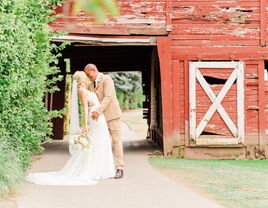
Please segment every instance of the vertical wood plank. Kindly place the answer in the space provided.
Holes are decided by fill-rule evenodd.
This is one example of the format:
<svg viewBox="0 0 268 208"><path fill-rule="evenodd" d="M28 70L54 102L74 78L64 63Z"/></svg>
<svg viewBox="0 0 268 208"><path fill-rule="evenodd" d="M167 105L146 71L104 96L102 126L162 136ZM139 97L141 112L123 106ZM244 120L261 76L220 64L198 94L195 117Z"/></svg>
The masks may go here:
<svg viewBox="0 0 268 208"><path fill-rule="evenodd" d="M156 48L154 48L151 55L151 74L150 91L150 125L153 130L157 124L156 119L156 91L155 87L156 77L155 73L156 69L157 65L156 67L157 52Z"/></svg>
<svg viewBox="0 0 268 208"><path fill-rule="evenodd" d="M165 156L171 154L173 146L173 143L171 135L172 135L172 80L171 59L171 39L168 37L160 37L158 38L157 39L157 46L159 58L160 68L161 83L162 99L162 105L163 127L163 140L164 152Z"/></svg>
<svg viewBox="0 0 268 208"><path fill-rule="evenodd" d="M172 13L172 0L166 0L166 31L170 32L171 30L172 32L172 21L171 17Z"/></svg>
<svg viewBox="0 0 268 208"><path fill-rule="evenodd" d="M244 64L243 62L239 62L238 64L237 71L237 118L238 132L238 136L239 142L244 143L245 136L244 135L245 129L244 124L245 126L244 115Z"/></svg>
<svg viewBox="0 0 268 208"><path fill-rule="evenodd" d="M180 132L179 126L180 128L180 120L181 122L180 113L182 104L179 95L180 97L180 70L180 62L179 60L176 60L172 61L172 101L172 108L173 110L172 115L173 119L172 123L173 129L176 133L180 133L179 130Z"/></svg>
<svg viewBox="0 0 268 208"><path fill-rule="evenodd" d="M49 111L52 111L53 109L53 100L54 96L52 92L50 95L50 100Z"/></svg>
<svg viewBox="0 0 268 208"><path fill-rule="evenodd" d="M258 63L258 78L259 84L258 91L259 109L259 141L260 149L263 150L265 149L265 93L264 74L264 60L260 60Z"/></svg>
<svg viewBox="0 0 268 208"><path fill-rule="evenodd" d="M266 46L266 0L260 0L260 44L262 47Z"/></svg>
<svg viewBox="0 0 268 208"><path fill-rule="evenodd" d="M189 86L190 106L190 139L192 140L196 140L196 72L196 68L195 63L191 62L190 61L189 78Z"/></svg>
<svg viewBox="0 0 268 208"><path fill-rule="evenodd" d="M61 110L64 108L65 104L65 94L66 80L66 76L64 76L63 80L57 82L57 87L58 87L60 91L53 94L52 97L51 104L51 110ZM64 135L64 118L60 118L59 117L52 119L53 126L53 139L63 139ZM61 73L64 74L65 69L62 66L61 71Z"/></svg>
<svg viewBox="0 0 268 208"><path fill-rule="evenodd" d="M185 118L185 146L189 146L190 142L189 135L189 62L188 60L184 60L184 93L185 97L184 95L185 108L184 110L185 114L184 116Z"/></svg>

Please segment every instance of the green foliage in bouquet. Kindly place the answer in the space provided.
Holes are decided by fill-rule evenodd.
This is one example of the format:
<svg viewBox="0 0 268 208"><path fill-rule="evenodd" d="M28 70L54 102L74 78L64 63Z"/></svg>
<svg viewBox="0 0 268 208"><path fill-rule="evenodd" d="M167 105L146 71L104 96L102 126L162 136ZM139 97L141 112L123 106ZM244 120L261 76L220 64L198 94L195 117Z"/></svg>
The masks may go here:
<svg viewBox="0 0 268 208"><path fill-rule="evenodd" d="M58 53L63 46L58 47L50 42L51 37L55 34L48 29L48 24L54 17L51 16L53 10L60 1L58 0L1 0L0 4L0 103L0 143L5 149L8 145L10 152L0 149L0 166L4 171L0 171L0 190L6 190L19 181L21 170L25 172L31 163L30 159L32 155L41 151L40 143L48 139L52 131L51 119L61 114L56 111L48 112L44 105L44 96L46 92L52 92L56 90L55 83L62 78L58 75L57 60L60 55ZM8 168L4 170L4 167L9 167L10 163L14 165L14 168ZM1 191L1 193L6 193L6 191Z"/></svg>

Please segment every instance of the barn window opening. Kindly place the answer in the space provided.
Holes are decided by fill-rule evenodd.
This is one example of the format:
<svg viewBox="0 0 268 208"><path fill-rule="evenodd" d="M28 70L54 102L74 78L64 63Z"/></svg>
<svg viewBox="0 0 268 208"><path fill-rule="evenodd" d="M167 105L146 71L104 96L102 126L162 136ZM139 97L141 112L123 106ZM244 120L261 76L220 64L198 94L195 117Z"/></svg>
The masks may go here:
<svg viewBox="0 0 268 208"><path fill-rule="evenodd" d="M208 84L209 83L211 85L222 85L226 83L227 79L223 79L209 76L204 76L204 77ZM236 82L235 80L234 85Z"/></svg>
<svg viewBox="0 0 268 208"><path fill-rule="evenodd" d="M204 131L200 134L203 135L212 135L225 136L225 135L211 132L205 131Z"/></svg>
<svg viewBox="0 0 268 208"><path fill-rule="evenodd" d="M224 84L226 83L224 82L228 81L226 79L222 79L209 76L204 76L204 78L208 84L209 83L211 85Z"/></svg>

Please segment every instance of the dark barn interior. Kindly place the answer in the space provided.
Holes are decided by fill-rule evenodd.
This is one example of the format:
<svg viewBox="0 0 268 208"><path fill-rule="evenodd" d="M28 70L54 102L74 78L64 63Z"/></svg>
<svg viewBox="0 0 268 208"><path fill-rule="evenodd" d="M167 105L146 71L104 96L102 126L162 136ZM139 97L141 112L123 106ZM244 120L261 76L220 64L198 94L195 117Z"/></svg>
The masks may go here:
<svg viewBox="0 0 268 208"><path fill-rule="evenodd" d="M65 101L65 79L67 74L72 74L78 70L83 70L88 63L94 63L100 71L105 73L114 72L140 71L142 74L142 83L143 93L146 97L143 106L143 118L147 119L148 129L148 137L161 146L163 146L162 135L163 135L162 120L161 91L160 76L159 61L156 46L92 46L81 43L72 43L65 48L62 52L62 56L59 62L61 73L65 78L58 84L60 91L52 95L48 96L50 109L63 109ZM54 125L53 132L53 139L63 139L64 135L63 127L64 123L63 118L58 118L53 121ZM70 59L70 72L66 72L66 59Z"/></svg>

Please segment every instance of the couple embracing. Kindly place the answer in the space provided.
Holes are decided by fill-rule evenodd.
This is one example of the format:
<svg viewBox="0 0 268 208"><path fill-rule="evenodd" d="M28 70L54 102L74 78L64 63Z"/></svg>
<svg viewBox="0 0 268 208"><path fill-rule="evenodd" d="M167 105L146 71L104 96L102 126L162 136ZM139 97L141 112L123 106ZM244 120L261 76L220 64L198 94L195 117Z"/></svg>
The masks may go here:
<svg viewBox="0 0 268 208"><path fill-rule="evenodd" d="M77 71L73 76L74 81L73 85L76 89L81 101L83 108L83 122L82 133L91 139L91 143L90 148L78 150L72 153L70 158L60 171L35 173L31 173L25 178L30 182L43 185L92 185L97 183L99 179L114 178L118 179L123 177L123 149L121 139L120 124L121 110L117 99L113 80L109 76L99 72L97 68L94 64L88 64L83 71ZM89 78L91 82L88 88L87 84ZM116 163L114 166L114 157Z"/></svg>

